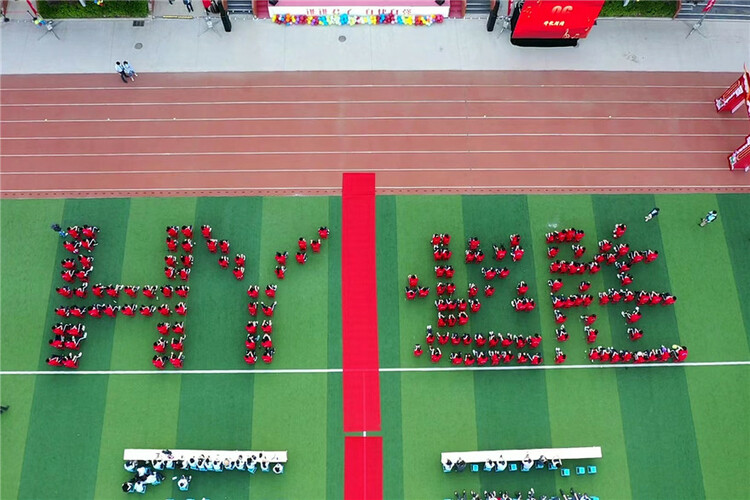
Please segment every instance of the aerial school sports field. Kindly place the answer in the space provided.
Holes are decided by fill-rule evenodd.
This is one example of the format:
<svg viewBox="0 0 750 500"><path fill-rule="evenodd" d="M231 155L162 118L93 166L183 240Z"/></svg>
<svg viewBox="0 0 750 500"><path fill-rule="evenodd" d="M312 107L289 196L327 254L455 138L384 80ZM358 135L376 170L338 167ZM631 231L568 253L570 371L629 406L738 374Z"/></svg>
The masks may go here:
<svg viewBox="0 0 750 500"><path fill-rule="evenodd" d="M122 468L123 449L287 450L289 457L285 473L195 472L189 493L181 493L168 481L147 491L150 498L343 498L347 481L382 477L382 498L450 498L455 490L527 490L549 495L571 487L604 498L744 498L748 491L748 335L750 283L747 266L749 202L747 193L659 194L479 195L461 194L399 195L354 192L347 198L346 185L339 195L308 197L46 198L15 200L8 191L0 203L2 404L11 406L2 416L2 498L118 498L129 475ZM66 302L54 290L62 285L60 261L69 255L49 224L99 226L92 283L164 284L165 226L210 224L216 236L231 241L231 251L247 255L245 278L239 281L221 267L197 235L185 323L185 368L158 371L151 365L158 318L137 316L83 320L89 331L77 371L47 367L56 307ZM632 289L670 292L679 298L673 306L643 306L643 339L629 341L621 305L591 306L584 313L597 315L598 345L634 350L683 344L691 352L685 364L591 365L578 307L567 310L570 340L558 343L547 281L551 278L544 234L570 226L583 230L587 257L594 255L598 240L611 239L614 223L628 224L624 240L635 250L657 249L660 258L648 265L634 264ZM511 276L492 282L497 290L458 332L542 333L543 365L451 366L447 347L439 364L412 355L416 342L425 348L425 326L437 323L432 233L450 233L458 296L465 296L468 283L485 284L479 265L462 262L467 239L478 236L492 266L492 243L508 245L509 234L519 234L525 253L520 262L503 262ZM562 478L558 471L442 473L440 452L602 446L602 459L566 463L566 467L595 464L598 473ZM249 284L277 283L273 363L248 366L244 360ZM366 439L382 437L382 461L361 468L345 442L364 433L347 430L347 420L366 427ZM372 386L357 400L346 401L358 388L345 386L346 366L371 365L377 361L379 403L372 407ZM319 226L329 226L331 235L303 266L294 261L298 237L315 238ZM514 311L510 304L522 279L538 306L530 313ZM70 154L41 142L40 152L5 151L4 163L35 160L41 154ZM589 279L593 293L621 287L610 265ZM403 293L410 273L431 289L429 298L407 301ZM286 250L291 254L284 280L276 279L274 254ZM700 229L698 219L714 208L720 213L718 221ZM563 276L565 294L574 293L581 278ZM565 364L553 364L555 346L568 355ZM661 213L647 224L642 217L656 205ZM570 246L560 245L559 259L572 260ZM377 338L346 333L375 330ZM373 322L355 323L376 311ZM131 302L151 304L141 296Z"/></svg>

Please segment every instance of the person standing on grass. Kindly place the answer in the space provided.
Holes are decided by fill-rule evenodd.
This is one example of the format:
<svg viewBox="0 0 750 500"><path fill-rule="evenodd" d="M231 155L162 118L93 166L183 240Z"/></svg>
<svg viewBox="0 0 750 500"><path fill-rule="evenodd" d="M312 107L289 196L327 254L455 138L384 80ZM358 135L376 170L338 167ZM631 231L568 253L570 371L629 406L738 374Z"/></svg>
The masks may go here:
<svg viewBox="0 0 750 500"><path fill-rule="evenodd" d="M651 220L656 216L657 216L660 210L659 208L655 207L645 216L645 222L649 222Z"/></svg>
<svg viewBox="0 0 750 500"><path fill-rule="evenodd" d="M700 222L698 226L703 227L712 222L715 221L718 216L718 215L717 211L713 210L712 209Z"/></svg>
<svg viewBox="0 0 750 500"><path fill-rule="evenodd" d="M121 61L117 61L115 65L116 72L120 74L122 81L125 83L129 83L125 74L125 70L123 66L120 62Z"/></svg>
<svg viewBox="0 0 750 500"><path fill-rule="evenodd" d="M63 238L67 237L69 233L62 229L60 225L56 223L51 225L51 229L56 232Z"/></svg>

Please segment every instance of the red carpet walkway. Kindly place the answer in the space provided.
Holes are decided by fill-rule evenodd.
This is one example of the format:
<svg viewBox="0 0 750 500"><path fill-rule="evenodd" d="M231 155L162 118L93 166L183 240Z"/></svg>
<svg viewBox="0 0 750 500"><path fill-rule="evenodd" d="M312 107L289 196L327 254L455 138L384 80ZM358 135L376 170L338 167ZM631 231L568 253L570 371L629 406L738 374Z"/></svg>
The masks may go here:
<svg viewBox="0 0 750 500"><path fill-rule="evenodd" d="M345 480L344 491L346 500L383 500L382 437L371 436L367 437L350 436L345 438Z"/></svg>
<svg viewBox="0 0 750 500"><path fill-rule="evenodd" d="M381 423L380 410L376 280L375 236L375 174L352 174L344 173L342 195L342 304L343 386L344 432L379 431Z"/></svg>

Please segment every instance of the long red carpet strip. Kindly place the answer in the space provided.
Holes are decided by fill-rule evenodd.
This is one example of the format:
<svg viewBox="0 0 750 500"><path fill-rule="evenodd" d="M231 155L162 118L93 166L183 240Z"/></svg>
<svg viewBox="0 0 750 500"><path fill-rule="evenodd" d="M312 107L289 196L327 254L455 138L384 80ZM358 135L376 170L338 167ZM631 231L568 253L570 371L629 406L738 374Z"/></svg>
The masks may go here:
<svg viewBox="0 0 750 500"><path fill-rule="evenodd" d="M375 174L363 173L344 173L342 191L342 310L343 384L344 432L379 431L381 425L379 383L375 238Z"/></svg>
<svg viewBox="0 0 750 500"><path fill-rule="evenodd" d="M373 436L367 437L351 436L345 438L345 471L344 496L345 500L383 500L382 437Z"/></svg>

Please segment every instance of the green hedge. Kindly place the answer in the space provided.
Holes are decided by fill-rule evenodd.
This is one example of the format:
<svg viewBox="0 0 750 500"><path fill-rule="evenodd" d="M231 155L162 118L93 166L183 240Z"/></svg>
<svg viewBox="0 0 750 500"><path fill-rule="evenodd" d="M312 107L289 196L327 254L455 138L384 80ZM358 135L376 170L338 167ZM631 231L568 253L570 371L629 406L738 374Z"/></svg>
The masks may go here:
<svg viewBox="0 0 750 500"><path fill-rule="evenodd" d="M37 9L43 18L52 19L75 18L142 18L148 16L149 12L149 5L147 0L106 0L102 6L96 5L93 0L86 0L87 7L83 7L78 1L67 1L39 0L37 3Z"/></svg>
<svg viewBox="0 0 750 500"><path fill-rule="evenodd" d="M623 6L624 1L613 1L607 0L604 5L601 12L600 17L674 17L678 7L678 1L658 0L640 0L642 1L631 0L627 7Z"/></svg>

